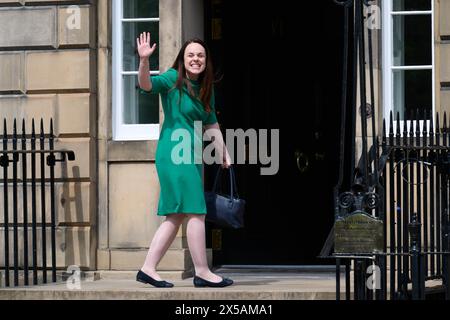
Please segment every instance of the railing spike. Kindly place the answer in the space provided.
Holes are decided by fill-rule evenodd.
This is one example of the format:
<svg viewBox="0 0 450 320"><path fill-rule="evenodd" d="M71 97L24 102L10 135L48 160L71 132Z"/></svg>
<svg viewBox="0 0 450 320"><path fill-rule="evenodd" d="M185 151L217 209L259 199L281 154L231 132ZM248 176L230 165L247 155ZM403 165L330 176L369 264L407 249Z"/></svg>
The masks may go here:
<svg viewBox="0 0 450 320"><path fill-rule="evenodd" d="M439 112L437 112L436 115L436 134L439 134L440 132L440 125Z"/></svg>
<svg viewBox="0 0 450 320"><path fill-rule="evenodd" d="M412 110L410 111L410 115L409 130L409 144L410 146L414 146L414 119L415 117L414 110Z"/></svg>
<svg viewBox="0 0 450 320"><path fill-rule="evenodd" d="M443 128L442 133L443 131L443 146L447 146L448 131L447 122L447 117L446 112L444 112L443 121Z"/></svg>
<svg viewBox="0 0 450 320"><path fill-rule="evenodd" d="M446 112L444 112L443 123L443 132L446 133L447 133L447 117Z"/></svg>
<svg viewBox="0 0 450 320"><path fill-rule="evenodd" d="M22 132L24 136L26 131L25 128L25 120L23 117L22 122Z"/></svg>
<svg viewBox="0 0 450 320"><path fill-rule="evenodd" d="M444 112L444 122L445 130L447 135L446 136L447 142L447 146L449 146L450 142L450 127L449 129L450 123L447 125L447 112Z"/></svg>
<svg viewBox="0 0 450 320"><path fill-rule="evenodd" d="M420 127L419 126L420 116L421 115L420 110L421 109L417 108L416 113L416 128Z"/></svg>
<svg viewBox="0 0 450 320"><path fill-rule="evenodd" d="M40 138L43 139L44 137L44 127L43 118L41 118L40 125Z"/></svg>
<svg viewBox="0 0 450 320"><path fill-rule="evenodd" d="M439 112L437 112L436 119L435 137L435 144L436 146L440 146L441 142L440 135L441 137L441 132L440 121Z"/></svg>
<svg viewBox="0 0 450 320"><path fill-rule="evenodd" d="M13 144L16 143L17 137L17 122L16 118L14 118L13 127Z"/></svg>
<svg viewBox="0 0 450 320"><path fill-rule="evenodd" d="M407 115L405 110L403 117L404 115L404 119L403 123L404 123L403 129L406 134L408 132L407 121Z"/></svg>
<svg viewBox="0 0 450 320"><path fill-rule="evenodd" d="M428 132L427 125L428 113L427 109L424 109L424 119L422 127L422 143L423 147L425 147L427 146ZM426 153L425 151L424 155L424 157Z"/></svg>
<svg viewBox="0 0 450 320"><path fill-rule="evenodd" d="M416 134L416 145L419 146L420 146L420 132L421 134L420 127L420 111L417 107L416 114L416 130L415 128Z"/></svg>
<svg viewBox="0 0 450 320"><path fill-rule="evenodd" d="M393 112L391 109L390 113L389 130L389 134L392 135L393 133Z"/></svg>
<svg viewBox="0 0 450 320"><path fill-rule="evenodd" d="M432 115L432 111L431 112L430 128L430 135L433 134L434 134L434 123Z"/></svg>
<svg viewBox="0 0 450 320"><path fill-rule="evenodd" d="M407 146L408 144L408 133L407 118L406 109L404 112L403 129L403 140L404 146Z"/></svg>

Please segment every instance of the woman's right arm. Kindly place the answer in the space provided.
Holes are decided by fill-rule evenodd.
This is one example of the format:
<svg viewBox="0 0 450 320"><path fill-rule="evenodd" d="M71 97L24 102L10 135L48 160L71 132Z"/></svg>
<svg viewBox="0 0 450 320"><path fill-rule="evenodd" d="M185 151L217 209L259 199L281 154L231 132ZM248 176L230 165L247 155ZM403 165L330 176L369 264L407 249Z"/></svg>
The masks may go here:
<svg viewBox="0 0 450 320"><path fill-rule="evenodd" d="M138 77L139 87L144 90L147 91L151 91L152 87L152 85L149 74L150 74L149 63L149 59L147 58L140 58L139 71Z"/></svg>
<svg viewBox="0 0 450 320"><path fill-rule="evenodd" d="M138 76L139 87L146 91L151 91L152 85L150 78L150 71L149 58L153 53L156 47L156 43L150 48L150 33L141 33L139 38L137 38L137 47L140 59L139 69Z"/></svg>

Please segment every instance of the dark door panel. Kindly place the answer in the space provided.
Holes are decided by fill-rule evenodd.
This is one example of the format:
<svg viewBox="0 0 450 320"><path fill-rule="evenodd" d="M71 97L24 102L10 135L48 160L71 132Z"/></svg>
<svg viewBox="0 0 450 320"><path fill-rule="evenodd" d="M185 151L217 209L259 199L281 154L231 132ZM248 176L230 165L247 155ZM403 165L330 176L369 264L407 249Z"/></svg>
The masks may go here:
<svg viewBox="0 0 450 320"><path fill-rule="evenodd" d="M214 264L311 264L330 263L317 258L333 222L333 205L332 190L337 181L338 159L342 37L342 10L330 0L302 2L302 14L299 14L298 4L293 1L260 2L242 1L227 0L220 3L207 1L206 38L213 52L215 63L223 78L216 86L218 118L224 128L280 129L280 165L278 175L261 177L259 165L236 165L239 193L247 202L246 227L242 230L221 230L221 236L208 224L208 246L218 246L214 252ZM206 185L211 186L215 168L206 168ZM217 36L217 25L221 25L221 32ZM216 237L213 244L213 232Z"/></svg>

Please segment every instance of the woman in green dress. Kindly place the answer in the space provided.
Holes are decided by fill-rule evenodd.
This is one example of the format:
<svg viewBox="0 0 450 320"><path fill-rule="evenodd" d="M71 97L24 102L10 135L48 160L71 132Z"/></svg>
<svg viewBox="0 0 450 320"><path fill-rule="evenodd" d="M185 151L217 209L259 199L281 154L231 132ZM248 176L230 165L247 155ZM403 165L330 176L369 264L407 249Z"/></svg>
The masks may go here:
<svg viewBox="0 0 450 320"><path fill-rule="evenodd" d="M216 150L223 160L222 167L229 168L231 160L223 142L223 138L215 115L213 84L213 68L208 49L200 39L194 39L186 42L181 49L172 67L167 71L157 76L149 76L149 59L157 45L150 46L150 33L142 33L137 40L137 47L140 58L139 75L139 85L142 91L151 94L160 94L164 113L164 119L156 153L156 166L161 188L157 214L165 217L165 221L159 227L152 241L144 264L137 274L137 281L150 284L156 287L173 287L173 284L162 280L155 269L173 241L182 222L187 218L187 240L195 269L194 286L199 287L224 287L233 284L232 279L223 278L210 271L207 262L205 236L205 219L206 211L202 175L202 160L198 161L198 148L193 147L199 142L201 147L202 134L196 134L194 123L199 120L205 130L214 132ZM184 145L188 144L188 148L179 149L180 139L182 136Z"/></svg>

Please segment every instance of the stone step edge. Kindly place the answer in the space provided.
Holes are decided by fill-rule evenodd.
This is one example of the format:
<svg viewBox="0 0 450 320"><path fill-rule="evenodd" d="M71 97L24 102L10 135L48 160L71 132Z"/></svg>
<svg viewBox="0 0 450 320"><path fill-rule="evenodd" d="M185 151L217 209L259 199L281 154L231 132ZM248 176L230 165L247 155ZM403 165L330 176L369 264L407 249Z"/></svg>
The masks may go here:
<svg viewBox="0 0 450 320"><path fill-rule="evenodd" d="M80 271L80 281L85 281L116 280L134 280L136 276L137 271L123 271L101 270L95 271ZM165 279L173 281L182 280L193 277L193 271L158 271L159 274ZM73 277L75 273L69 273L66 271L56 271L56 277L57 283L65 282ZM43 276L41 270L38 273L38 285L52 284L52 273L47 271L47 283L43 283ZM0 288L4 288L6 283L4 270L0 270ZM18 279L19 281L19 286L24 286L24 282L25 282L23 270L20 270ZM14 271L10 271L9 275L10 286L14 285ZM29 285L33 285L33 276L32 271L28 273Z"/></svg>
<svg viewBox="0 0 450 320"><path fill-rule="evenodd" d="M225 291L206 289L207 290L170 291L159 289L144 291L135 291L107 290L103 291L93 290L60 290L56 291L42 290L27 290L22 288L13 290L0 290L0 300L104 300L335 300L336 297L335 292L322 291L318 292L304 291L285 291L269 290L253 291L229 290ZM341 292L341 299L345 299L345 294Z"/></svg>

